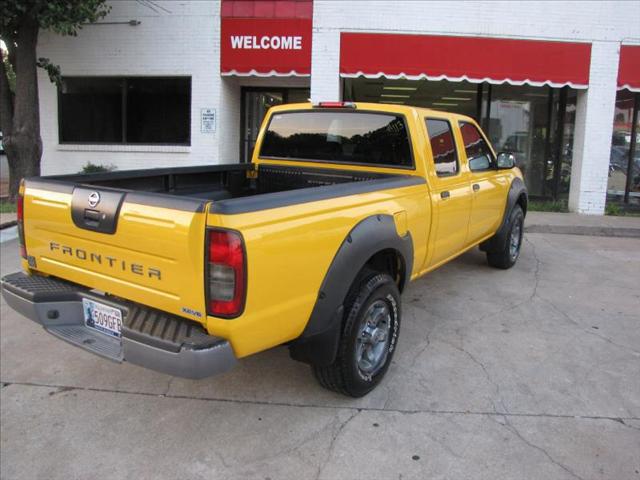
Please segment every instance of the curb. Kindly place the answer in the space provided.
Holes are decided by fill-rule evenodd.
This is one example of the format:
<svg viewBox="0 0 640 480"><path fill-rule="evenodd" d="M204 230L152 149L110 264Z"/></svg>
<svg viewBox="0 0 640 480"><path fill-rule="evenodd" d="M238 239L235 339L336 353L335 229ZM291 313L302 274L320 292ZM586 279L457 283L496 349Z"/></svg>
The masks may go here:
<svg viewBox="0 0 640 480"><path fill-rule="evenodd" d="M18 230L16 226L13 227L5 228L4 228L0 230L0 244L3 244L10 241L17 239L19 235L18 234Z"/></svg>
<svg viewBox="0 0 640 480"><path fill-rule="evenodd" d="M17 221L15 220L11 220L13 221L10 221L0 224L0 230L11 227L17 225Z"/></svg>
<svg viewBox="0 0 640 480"><path fill-rule="evenodd" d="M524 228L524 233L537 233L562 234L588 236L601 236L610 237L633 238L640 238L640 228L612 227L586 226L549 225L531 225Z"/></svg>

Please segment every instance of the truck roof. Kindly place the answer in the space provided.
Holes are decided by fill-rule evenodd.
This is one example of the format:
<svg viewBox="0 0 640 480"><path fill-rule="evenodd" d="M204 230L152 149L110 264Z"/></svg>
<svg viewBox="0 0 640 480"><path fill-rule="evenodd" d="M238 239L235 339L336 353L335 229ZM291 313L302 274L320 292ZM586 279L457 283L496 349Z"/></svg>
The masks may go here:
<svg viewBox="0 0 640 480"><path fill-rule="evenodd" d="M436 115L440 117L446 117L452 120L456 120L469 121L475 123L474 119L465 115L439 110L407 105L384 103L360 102L321 102L318 104L313 104L309 101L304 103L286 104L272 107L272 111L288 111L312 109L343 109L348 110L352 109L359 110L376 111L393 113L421 115ZM323 106L323 104L327 104L332 106ZM345 107L339 105L344 103Z"/></svg>

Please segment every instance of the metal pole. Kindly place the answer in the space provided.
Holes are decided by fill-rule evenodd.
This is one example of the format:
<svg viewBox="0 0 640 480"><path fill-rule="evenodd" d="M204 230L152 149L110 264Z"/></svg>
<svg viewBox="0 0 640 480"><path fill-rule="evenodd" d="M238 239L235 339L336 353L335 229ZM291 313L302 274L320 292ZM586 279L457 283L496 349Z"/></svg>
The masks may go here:
<svg viewBox="0 0 640 480"><path fill-rule="evenodd" d="M486 110L485 115L486 125L484 128L486 134L491 138L490 125L491 110L492 92L492 86L489 82L487 92L487 99Z"/></svg>
<svg viewBox="0 0 640 480"><path fill-rule="evenodd" d="M554 165L553 188L553 192L552 192L554 200L558 200L558 192L561 176L563 150L564 136L564 130L566 111L568 87L564 86L560 91L559 100L558 119L557 123L556 138Z"/></svg>
<svg viewBox="0 0 640 480"><path fill-rule="evenodd" d="M476 96L477 94L476 103L476 120L478 124L483 125L482 118L482 102L483 88L483 84L481 83L480 82L477 86Z"/></svg>
<svg viewBox="0 0 640 480"><path fill-rule="evenodd" d="M640 108L640 93L634 93L634 99L635 97L632 119L631 140L628 161L626 183L625 188L624 201L625 205L629 203L629 197L632 179L633 166L637 140L637 135L638 111Z"/></svg>
<svg viewBox="0 0 640 480"><path fill-rule="evenodd" d="M547 181L548 163L551 153L551 137L552 121L553 99L553 89L548 87L547 117L547 124L545 130L545 140L543 161L542 176L542 193L545 198L547 195Z"/></svg>

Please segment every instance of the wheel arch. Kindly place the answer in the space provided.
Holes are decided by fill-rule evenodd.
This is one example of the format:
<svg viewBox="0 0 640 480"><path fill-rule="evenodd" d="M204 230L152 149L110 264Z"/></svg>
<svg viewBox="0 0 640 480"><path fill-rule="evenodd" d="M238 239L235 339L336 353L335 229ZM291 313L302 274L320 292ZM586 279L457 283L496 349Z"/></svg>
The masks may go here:
<svg viewBox="0 0 640 480"><path fill-rule="evenodd" d="M406 260L401 252L394 248L388 248L379 251L372 255L365 263L362 268L366 268L368 267L378 272L389 274L395 281L400 293L402 293L408 280L406 274L407 273Z"/></svg>
<svg viewBox="0 0 640 480"><path fill-rule="evenodd" d="M526 187L522 179L515 176L510 186L501 224L494 236L480 244L480 249L485 252L492 252L499 251L503 248L506 241L507 234L509 227L509 218L513 209L517 204L521 207L525 216L526 216L528 204L528 195Z"/></svg>
<svg viewBox="0 0 640 480"><path fill-rule="evenodd" d="M328 365L332 363L337 353L338 341L341 331L344 311L343 304L348 292L361 270L367 266L391 275L395 279L400 292L409 281L413 265L413 243L410 233L402 237L398 235L393 215L377 214L361 220L344 239L335 255L319 289L317 299L307 324L301 336L289 345L291 357L296 360L318 365Z"/></svg>

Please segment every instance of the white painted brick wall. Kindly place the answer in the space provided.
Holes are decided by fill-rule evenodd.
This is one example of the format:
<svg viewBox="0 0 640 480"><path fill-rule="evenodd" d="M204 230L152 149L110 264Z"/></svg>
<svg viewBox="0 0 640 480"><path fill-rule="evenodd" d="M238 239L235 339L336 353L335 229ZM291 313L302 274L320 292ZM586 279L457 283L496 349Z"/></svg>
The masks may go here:
<svg viewBox="0 0 640 480"><path fill-rule="evenodd" d="M589 89L578 94L570 192L568 208L579 213L603 215L605 206L616 91L619 54L619 44L612 42L593 42L592 48Z"/></svg>
<svg viewBox="0 0 640 480"><path fill-rule="evenodd" d="M341 82L339 74L340 31L334 29L314 28L312 50L311 91L311 97L312 103L317 103L321 101L337 101L341 100Z"/></svg>
<svg viewBox="0 0 640 480"><path fill-rule="evenodd" d="M238 123L239 95L222 88L222 80L219 74L220 22L220 2L161 2L156 11L134 1L112 2L112 11L103 21L115 22L135 19L141 22L139 26L119 25L86 25L77 37L63 37L44 31L39 37L38 54L61 66L63 75L126 75L137 76L188 75L192 76L191 123L191 147L131 146L62 146L58 145L57 92L44 73L39 71L39 82L41 113L41 126L44 148L42 163L42 174L70 173L79 171L89 160L95 164L115 165L119 169L141 168L234 162L238 160ZM213 134L200 134L200 108L217 108L217 131ZM228 148L235 136L235 148Z"/></svg>

